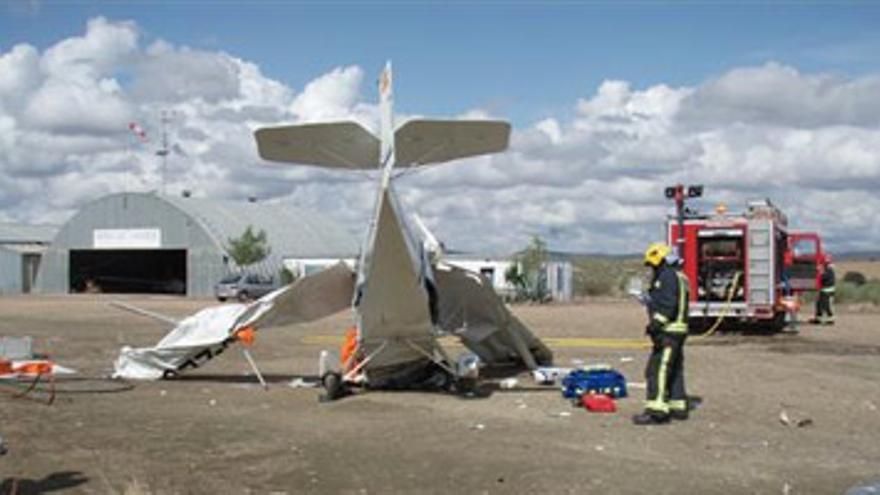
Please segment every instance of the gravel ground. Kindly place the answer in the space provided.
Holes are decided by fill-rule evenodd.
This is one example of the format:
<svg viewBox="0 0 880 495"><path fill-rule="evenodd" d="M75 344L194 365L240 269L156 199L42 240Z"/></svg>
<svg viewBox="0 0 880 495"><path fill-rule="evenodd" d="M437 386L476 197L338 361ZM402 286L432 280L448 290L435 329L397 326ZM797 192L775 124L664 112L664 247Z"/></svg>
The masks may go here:
<svg viewBox="0 0 880 495"><path fill-rule="evenodd" d="M150 345L167 331L153 321L110 308L108 296L0 297L0 335L33 335L37 351L48 353L60 364L77 369L79 380L59 383L62 392L51 406L0 393L0 433L11 451L0 459L0 493L233 493L765 493L769 494L844 493L851 487L880 479L880 313L870 308L843 309L835 327L802 326L798 334L758 335L724 334L688 344L686 365L690 393L704 399L689 421L653 427L633 426L628 419L641 408L642 389L620 402L617 414L591 414L571 407L554 388L535 387L525 374L511 391L487 383L488 397L467 399L443 394L407 392L365 392L331 404L319 404L317 389L288 387L292 378L312 378L320 349L331 345L351 320L345 312L314 324L261 333L252 352L272 384L267 392L257 387L241 354L231 351L181 380L137 384L131 391L98 379L108 373L120 345ZM515 307L515 312L541 337L641 338L644 312L633 303L609 300L572 305ZM554 351L561 366L576 360L614 365L632 382L642 382L646 351L632 348L585 347L561 341ZM128 295L126 302L181 317L207 305L212 301ZM779 419L783 410L793 425L787 426Z"/></svg>

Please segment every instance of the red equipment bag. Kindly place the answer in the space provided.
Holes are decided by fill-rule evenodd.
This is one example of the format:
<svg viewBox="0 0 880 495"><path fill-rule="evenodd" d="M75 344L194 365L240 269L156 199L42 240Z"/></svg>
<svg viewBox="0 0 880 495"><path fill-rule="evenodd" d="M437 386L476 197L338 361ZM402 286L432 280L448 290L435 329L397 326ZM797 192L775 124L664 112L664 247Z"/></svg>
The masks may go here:
<svg viewBox="0 0 880 495"><path fill-rule="evenodd" d="M583 405L588 411L595 412L612 413L617 411L616 404L613 398L607 395L601 394L586 394L582 396L581 401Z"/></svg>

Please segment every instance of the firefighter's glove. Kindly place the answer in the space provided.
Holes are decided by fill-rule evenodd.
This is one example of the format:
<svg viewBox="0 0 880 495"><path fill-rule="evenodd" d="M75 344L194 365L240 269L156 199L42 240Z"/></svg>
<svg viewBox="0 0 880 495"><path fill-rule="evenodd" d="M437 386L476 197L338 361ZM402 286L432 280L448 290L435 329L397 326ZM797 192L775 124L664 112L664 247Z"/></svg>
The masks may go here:
<svg viewBox="0 0 880 495"><path fill-rule="evenodd" d="M655 319L652 318L647 326L646 331L647 335L660 335L663 330L663 324Z"/></svg>

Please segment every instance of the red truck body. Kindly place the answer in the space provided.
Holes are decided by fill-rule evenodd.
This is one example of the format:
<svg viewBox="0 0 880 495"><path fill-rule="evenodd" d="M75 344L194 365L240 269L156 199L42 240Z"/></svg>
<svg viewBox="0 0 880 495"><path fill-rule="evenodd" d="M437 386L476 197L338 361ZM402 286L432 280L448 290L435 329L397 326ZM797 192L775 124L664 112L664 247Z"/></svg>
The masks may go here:
<svg viewBox="0 0 880 495"><path fill-rule="evenodd" d="M783 327L787 310L783 296L817 289L824 254L820 237L816 233L789 231L787 217L768 200L749 202L746 212L736 214L686 215L683 221L684 236L681 254L684 264L683 270L690 282L689 315L693 326L698 327L722 317L740 321L766 323L776 327ZM680 243L678 219L671 216L667 223L667 240L672 247Z"/></svg>

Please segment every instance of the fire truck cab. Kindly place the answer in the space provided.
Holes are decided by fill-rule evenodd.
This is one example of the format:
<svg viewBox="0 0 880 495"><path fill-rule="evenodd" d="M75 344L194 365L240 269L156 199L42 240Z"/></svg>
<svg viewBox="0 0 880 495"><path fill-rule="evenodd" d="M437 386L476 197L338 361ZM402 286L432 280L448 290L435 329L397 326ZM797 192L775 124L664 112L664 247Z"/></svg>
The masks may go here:
<svg viewBox="0 0 880 495"><path fill-rule="evenodd" d="M745 213L731 214L722 209L707 215L691 212L684 212L681 230L678 217L670 216L667 223L667 236L670 246L678 245L684 265L683 270L690 282L689 314L692 328L705 328L720 318L743 322L762 323L773 329L781 329L786 323L786 308L782 297L818 288L820 266L824 258L821 241L817 233L789 231L787 217L768 200L749 201Z"/></svg>

